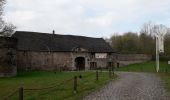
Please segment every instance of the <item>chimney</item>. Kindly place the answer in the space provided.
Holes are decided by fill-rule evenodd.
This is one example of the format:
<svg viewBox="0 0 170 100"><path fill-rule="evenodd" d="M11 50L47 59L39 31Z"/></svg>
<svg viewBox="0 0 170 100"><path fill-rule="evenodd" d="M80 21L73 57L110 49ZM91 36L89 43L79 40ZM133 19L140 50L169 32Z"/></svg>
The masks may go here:
<svg viewBox="0 0 170 100"><path fill-rule="evenodd" d="M55 34L55 30L53 30L52 34L53 32L53 36Z"/></svg>

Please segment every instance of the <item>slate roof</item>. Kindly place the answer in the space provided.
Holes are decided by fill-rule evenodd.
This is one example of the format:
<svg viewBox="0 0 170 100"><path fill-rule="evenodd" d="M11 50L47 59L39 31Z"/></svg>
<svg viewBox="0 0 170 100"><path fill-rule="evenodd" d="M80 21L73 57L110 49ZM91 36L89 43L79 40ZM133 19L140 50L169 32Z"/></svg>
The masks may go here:
<svg viewBox="0 0 170 100"><path fill-rule="evenodd" d="M23 50L40 51L49 51L66 52L71 52L73 49L74 48L78 47L83 48L87 50L89 51L87 52L113 52L113 50L108 43L106 43L104 39L100 38L95 38L80 36L67 35L51 34L45 33L31 32L21 31L17 31L11 36L18 39L18 43L17 48L19 50Z"/></svg>

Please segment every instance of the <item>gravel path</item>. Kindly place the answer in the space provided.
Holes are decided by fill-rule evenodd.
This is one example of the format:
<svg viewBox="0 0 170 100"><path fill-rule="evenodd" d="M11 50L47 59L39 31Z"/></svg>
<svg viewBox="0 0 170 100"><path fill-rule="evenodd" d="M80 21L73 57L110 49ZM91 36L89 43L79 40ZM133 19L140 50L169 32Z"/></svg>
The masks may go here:
<svg viewBox="0 0 170 100"><path fill-rule="evenodd" d="M158 77L154 74L145 73L127 72L119 72L117 73L119 77L117 80L111 82L98 91L92 93L84 98L84 100L170 100L163 86L164 86L164 84L159 77Z"/></svg>

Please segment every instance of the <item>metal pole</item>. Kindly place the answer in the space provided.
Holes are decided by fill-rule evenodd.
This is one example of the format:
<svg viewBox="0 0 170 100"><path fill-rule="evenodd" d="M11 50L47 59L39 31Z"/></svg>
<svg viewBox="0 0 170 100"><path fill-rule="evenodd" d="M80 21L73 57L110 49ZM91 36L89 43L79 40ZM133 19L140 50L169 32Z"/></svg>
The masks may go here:
<svg viewBox="0 0 170 100"><path fill-rule="evenodd" d="M158 64L157 67L158 65L157 70L158 73L159 69L159 49L158 50L158 62L157 62ZM157 47L159 48L159 46Z"/></svg>
<svg viewBox="0 0 170 100"><path fill-rule="evenodd" d="M158 66L158 46L157 43L158 45L157 40L157 35L156 37L156 71L158 72L157 70Z"/></svg>
<svg viewBox="0 0 170 100"><path fill-rule="evenodd" d="M156 35L156 70L158 73L159 69L159 48L158 37Z"/></svg>

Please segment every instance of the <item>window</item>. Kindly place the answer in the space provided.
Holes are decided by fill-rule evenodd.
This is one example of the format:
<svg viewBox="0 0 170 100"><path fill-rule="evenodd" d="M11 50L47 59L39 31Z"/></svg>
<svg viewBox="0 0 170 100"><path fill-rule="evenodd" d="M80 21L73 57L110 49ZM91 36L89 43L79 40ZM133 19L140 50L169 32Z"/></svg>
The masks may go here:
<svg viewBox="0 0 170 100"><path fill-rule="evenodd" d="M90 69L93 70L97 68L97 62L90 62Z"/></svg>
<svg viewBox="0 0 170 100"><path fill-rule="evenodd" d="M107 67L114 67L114 66L113 62L108 62L107 65Z"/></svg>

